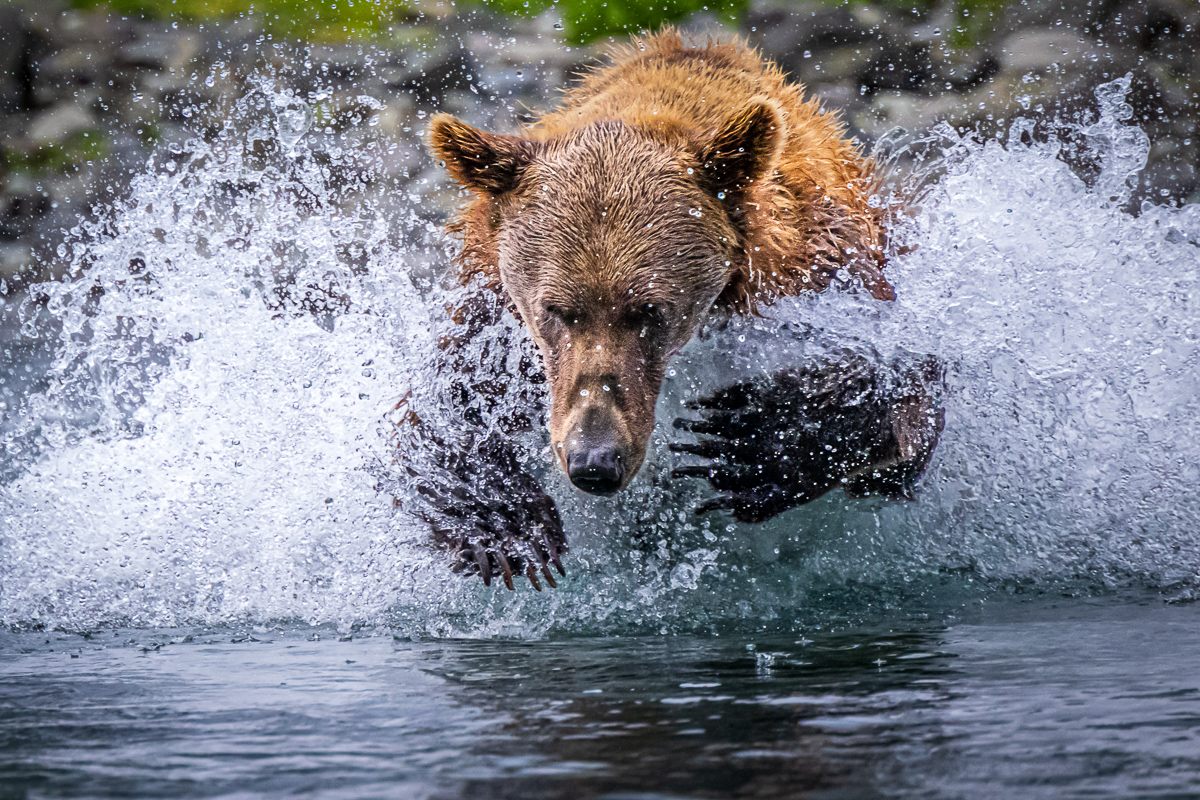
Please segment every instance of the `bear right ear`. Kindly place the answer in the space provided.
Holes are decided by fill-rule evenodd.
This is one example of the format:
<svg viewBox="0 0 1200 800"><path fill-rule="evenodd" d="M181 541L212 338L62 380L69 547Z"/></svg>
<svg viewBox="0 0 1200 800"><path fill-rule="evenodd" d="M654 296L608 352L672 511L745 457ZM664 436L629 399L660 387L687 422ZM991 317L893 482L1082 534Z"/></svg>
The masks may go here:
<svg viewBox="0 0 1200 800"><path fill-rule="evenodd" d="M480 193L499 194L515 188L524 170L533 159L535 144L529 140L519 137L487 133L466 124L447 114L437 114L432 118L428 131L429 146L436 156L441 159L451 176L465 187Z"/></svg>
<svg viewBox="0 0 1200 800"><path fill-rule="evenodd" d="M781 113L773 103L758 98L728 119L724 124L700 150L699 157L701 172L710 191L719 196L723 194L732 198L752 182L762 177L775 167L782 144L783 128Z"/></svg>

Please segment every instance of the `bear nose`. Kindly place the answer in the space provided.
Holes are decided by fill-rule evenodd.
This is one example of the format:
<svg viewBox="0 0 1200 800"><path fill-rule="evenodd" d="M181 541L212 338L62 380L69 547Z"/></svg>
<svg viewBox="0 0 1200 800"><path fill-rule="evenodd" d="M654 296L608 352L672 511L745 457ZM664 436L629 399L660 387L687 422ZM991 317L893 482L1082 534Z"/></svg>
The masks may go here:
<svg viewBox="0 0 1200 800"><path fill-rule="evenodd" d="M585 448L569 452L567 456L567 473L570 480L576 487L587 493L604 496L612 495L620 488L624 472L620 453L617 448L609 445L603 445L597 447Z"/></svg>

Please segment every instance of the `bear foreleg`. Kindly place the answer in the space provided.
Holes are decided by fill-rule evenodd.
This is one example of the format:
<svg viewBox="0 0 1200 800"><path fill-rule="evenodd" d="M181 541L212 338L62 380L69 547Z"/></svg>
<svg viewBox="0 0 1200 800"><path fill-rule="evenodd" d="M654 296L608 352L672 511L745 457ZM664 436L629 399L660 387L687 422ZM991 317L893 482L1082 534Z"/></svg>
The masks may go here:
<svg viewBox="0 0 1200 800"><path fill-rule="evenodd" d="M560 559L568 551L561 518L552 499L544 493L535 478L521 468L512 442L499 431L457 431L452 444L433 434L419 422L410 422L409 431L414 442L407 449L409 510L430 525L434 541L450 552L452 572L480 575L486 585L499 576L510 591L514 588L513 577L525 575L535 589L540 590L539 571L551 588L558 586L549 566L566 575Z"/></svg>
<svg viewBox="0 0 1200 800"><path fill-rule="evenodd" d="M514 588L513 578L523 575L540 591L539 573L553 589L557 584L550 567L565 575L561 560L568 550L561 518L553 500L542 490L536 478L522 467L517 437L538 416L538 366L523 359L516 375L507 374L512 334L501 322L504 308L502 298L487 288L466 297L451 311L457 325L454 334L444 339L438 356L436 402L420 414L412 407L412 396L402 399L392 414L396 459L405 477L401 505L430 525L434 542L450 552L452 571L479 575L489 587L493 577L500 577L510 591Z"/></svg>
<svg viewBox="0 0 1200 800"><path fill-rule="evenodd" d="M677 419L674 427L700 435L696 443L672 443L672 451L698 456L708 463L675 468L672 477L704 477L720 495L697 508L698 513L725 509L742 522L762 522L840 486L851 496L881 495L895 499L912 499L915 483L930 461L945 419L939 404L941 371L936 359L925 357L912 364L887 366L847 350L825 363L787 370L734 384L691 404L700 419Z"/></svg>

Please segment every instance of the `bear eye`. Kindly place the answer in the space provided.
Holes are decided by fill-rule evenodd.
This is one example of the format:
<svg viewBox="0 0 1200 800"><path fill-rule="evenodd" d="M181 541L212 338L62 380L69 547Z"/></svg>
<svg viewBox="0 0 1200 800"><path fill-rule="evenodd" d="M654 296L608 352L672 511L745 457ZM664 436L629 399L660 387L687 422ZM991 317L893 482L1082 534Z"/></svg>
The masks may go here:
<svg viewBox="0 0 1200 800"><path fill-rule="evenodd" d="M548 318L569 326L578 323L579 319L579 313L570 309L556 304L548 304L544 306L544 315Z"/></svg>
<svg viewBox="0 0 1200 800"><path fill-rule="evenodd" d="M663 304L648 303L637 307L633 313L633 320L636 326L655 328L660 327L665 324L666 318L666 310Z"/></svg>

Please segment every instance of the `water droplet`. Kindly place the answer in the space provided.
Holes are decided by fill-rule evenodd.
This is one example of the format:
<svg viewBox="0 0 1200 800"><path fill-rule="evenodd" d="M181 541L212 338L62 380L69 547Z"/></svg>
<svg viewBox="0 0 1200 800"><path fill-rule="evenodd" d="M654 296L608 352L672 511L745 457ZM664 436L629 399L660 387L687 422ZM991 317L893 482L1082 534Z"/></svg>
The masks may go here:
<svg viewBox="0 0 1200 800"><path fill-rule="evenodd" d="M294 101L282 109L277 118L279 139L285 150L290 154L294 153L295 146L308 131L313 119L311 108L305 103Z"/></svg>

